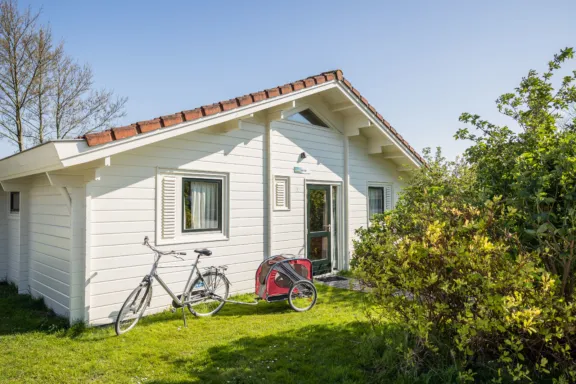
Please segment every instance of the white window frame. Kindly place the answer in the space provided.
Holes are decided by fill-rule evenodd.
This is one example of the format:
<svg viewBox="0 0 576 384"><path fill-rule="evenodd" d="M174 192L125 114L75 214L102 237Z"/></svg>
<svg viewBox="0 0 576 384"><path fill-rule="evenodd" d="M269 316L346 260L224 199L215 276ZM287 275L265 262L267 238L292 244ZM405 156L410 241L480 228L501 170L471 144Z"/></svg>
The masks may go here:
<svg viewBox="0 0 576 384"><path fill-rule="evenodd" d="M391 187L391 196L390 209L394 209L394 187L393 183L387 182L368 182L366 188L366 202L367 224L369 227L371 219L370 216L370 201L369 188L372 187L378 188L382 188ZM384 201L384 212L388 211L387 210L385 205L386 201ZM384 189L384 200L386 197Z"/></svg>
<svg viewBox="0 0 576 384"><path fill-rule="evenodd" d="M160 245L197 243L201 242L228 241L230 232L230 178L229 173L209 172L205 171L187 170L163 169L158 168L156 178L156 244ZM193 178L220 180L222 184L222 229L211 231L187 232L183 232L183 200L182 191L183 179L195 179ZM169 176L176 177L175 193L176 195L176 225L174 238L162 238L162 181L164 176Z"/></svg>
<svg viewBox="0 0 576 384"><path fill-rule="evenodd" d="M274 204L274 211L290 211L291 207L291 180L290 176L279 175L275 175L274 178L273 194ZM276 198L276 184L278 180L285 180L286 186L285 206L277 206L276 203L277 199Z"/></svg>

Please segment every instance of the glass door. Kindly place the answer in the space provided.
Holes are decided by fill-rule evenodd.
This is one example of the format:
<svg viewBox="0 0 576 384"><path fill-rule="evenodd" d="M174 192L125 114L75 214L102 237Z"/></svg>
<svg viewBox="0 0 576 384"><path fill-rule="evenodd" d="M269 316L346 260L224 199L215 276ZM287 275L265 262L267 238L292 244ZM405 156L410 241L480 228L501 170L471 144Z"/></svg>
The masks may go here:
<svg viewBox="0 0 576 384"><path fill-rule="evenodd" d="M315 185L309 184L307 187L307 257L312 261L314 275L331 272L331 219L332 215L331 208L331 185Z"/></svg>

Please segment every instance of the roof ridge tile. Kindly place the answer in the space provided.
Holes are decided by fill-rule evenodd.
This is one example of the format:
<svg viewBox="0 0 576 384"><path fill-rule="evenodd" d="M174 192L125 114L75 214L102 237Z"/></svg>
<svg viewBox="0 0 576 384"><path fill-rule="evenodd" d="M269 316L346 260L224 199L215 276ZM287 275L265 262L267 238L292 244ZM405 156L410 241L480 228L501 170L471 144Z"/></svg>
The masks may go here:
<svg viewBox="0 0 576 384"><path fill-rule="evenodd" d="M385 125L410 152L424 164L425 161L416 150L412 147L406 141L361 94L344 76L340 69L335 69L276 87L207 105L195 109L183 111L149 120L141 121L127 126L112 128L101 132L89 133L83 136L89 146L99 145L168 127L242 107L268 99L283 95L332 81L338 81L350 90L358 100L368 108L381 123Z"/></svg>

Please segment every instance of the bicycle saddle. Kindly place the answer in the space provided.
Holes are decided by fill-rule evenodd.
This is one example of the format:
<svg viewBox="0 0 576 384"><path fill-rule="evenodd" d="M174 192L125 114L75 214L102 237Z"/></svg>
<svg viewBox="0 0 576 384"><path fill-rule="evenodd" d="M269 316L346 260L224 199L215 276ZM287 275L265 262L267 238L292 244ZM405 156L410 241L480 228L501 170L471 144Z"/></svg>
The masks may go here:
<svg viewBox="0 0 576 384"><path fill-rule="evenodd" d="M205 249L195 249L194 252L198 253L198 254L206 256L211 256L213 252L208 249L204 248Z"/></svg>

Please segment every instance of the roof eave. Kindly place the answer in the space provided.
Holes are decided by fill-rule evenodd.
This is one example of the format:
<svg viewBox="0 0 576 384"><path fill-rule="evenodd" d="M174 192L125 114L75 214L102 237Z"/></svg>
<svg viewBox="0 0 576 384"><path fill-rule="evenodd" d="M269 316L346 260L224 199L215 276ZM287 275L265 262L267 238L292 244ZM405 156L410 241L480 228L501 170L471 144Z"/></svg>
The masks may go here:
<svg viewBox="0 0 576 384"><path fill-rule="evenodd" d="M284 95L282 95L228 111L205 117L190 122L186 122L119 140L115 140L108 143L90 147L84 142L78 143L75 148L68 148L67 153L62 152L62 164L67 167L92 161L107 157L135 148L212 126L221 124L257 113L264 110L292 102L292 101L337 87L337 81L333 80L313 87L307 88Z"/></svg>
<svg viewBox="0 0 576 384"><path fill-rule="evenodd" d="M414 166L419 167L423 166L424 162L414 154L414 150L410 148L404 140L397 134L393 133L389 127L383 122L365 105L358 99L348 87L341 83L338 83L338 88L343 94L346 97L361 111L363 115L371 121L380 131L384 137L395 145L401 152Z"/></svg>
<svg viewBox="0 0 576 384"><path fill-rule="evenodd" d="M28 176L44 172L52 171L64 168L57 150L57 145L67 143L49 142L9 157L0 160L0 181L9 180Z"/></svg>

